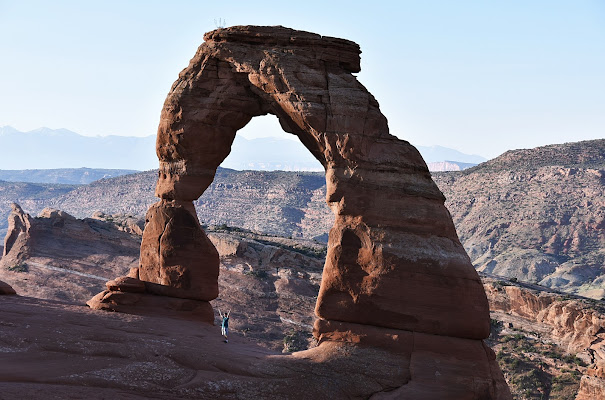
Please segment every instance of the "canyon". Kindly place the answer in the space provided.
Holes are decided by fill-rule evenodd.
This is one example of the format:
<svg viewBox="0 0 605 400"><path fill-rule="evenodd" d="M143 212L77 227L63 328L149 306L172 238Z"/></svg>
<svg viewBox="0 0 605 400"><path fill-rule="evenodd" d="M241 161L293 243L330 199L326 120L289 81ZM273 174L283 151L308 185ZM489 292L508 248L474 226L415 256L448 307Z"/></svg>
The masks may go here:
<svg viewBox="0 0 605 400"><path fill-rule="evenodd" d="M145 387L152 387L168 396L187 391L175 392L176 383L193 373L168 360L183 357L173 353L174 343L164 335L175 334L165 329L160 331L146 323L180 327L185 330L184 349L191 349L203 334L204 341L211 341L220 336L218 327L208 330L192 324L186 316L164 315L157 311L152 315L137 318L119 315L104 317L86 311L85 302L105 287L104 283L124 274L137 265L136 254L141 238L134 225L118 215L102 215L93 220L78 220L63 212L48 210L42 217L32 218L15 208L14 215L19 221L29 220L29 233L14 243L0 263L0 280L11 285L21 297L19 301L1 298L3 317L1 348L12 349L3 360L18 365L23 356L36 348L50 352L57 363L61 354L81 355L90 359L105 358L103 368L97 364L91 365L86 382L95 387L101 384L132 396ZM564 398L593 399L605 388L601 367L605 354L604 342L605 308L602 302L554 291L538 285L527 284L491 275L481 275L490 306L492 334L487 342L493 349L514 395L537 399L545 393L552 399ZM326 246L311 240L291 239L257 234L243 229L222 227L207 233L220 255L219 297L212 301L213 308L232 311L232 343L259 346L256 354L285 354L314 348L318 344L311 334L314 317L313 308L318 294ZM133 353L129 355L136 363L129 366L119 354L120 347L131 341L134 334L143 335L145 349L153 348L161 359L142 359ZM34 321L40 326L50 323L48 312L58 316L59 321L81 333L85 339L79 341L74 335L67 342L54 316L56 329L44 335L49 337L42 342L36 337ZM171 390L161 389L139 375L132 375L136 364L151 372L155 368L171 370ZM47 373L38 378L40 387L50 383L66 393L73 387L63 387L64 381ZM64 255L55 249L51 255L44 247L49 241L69 247L73 251ZM92 228L96 227L98 246L91 246L86 236L78 233ZM123 380L107 380L118 372L128 372ZM17 310L30 316L22 320L22 325L15 319ZM107 348L106 336L123 345ZM130 333L120 333L120 324L128 324ZM10 376L31 379L26 371ZM10 384L11 390L23 390L25 385ZM18 345L12 337L22 337L27 341ZM130 343L128 352L142 351ZM110 247L118 236L120 247ZM109 364L120 364L115 370Z"/></svg>
<svg viewBox="0 0 605 400"><path fill-rule="evenodd" d="M603 272L604 227L602 223L605 188L603 177L604 140L595 140L513 151L474 168L459 172L432 173L432 177L446 197L446 205L453 218L458 234L475 267L484 271L598 299L605 295ZM326 186L323 174L307 172L251 171L237 171L219 168L213 182L202 196L194 202L199 219L204 226L226 225L286 237L314 239L324 243L335 218L325 203ZM79 218L89 217L98 210L108 214L120 213L142 218L148 207L156 201L153 193L157 170L98 180L84 186L0 182L0 233L4 234L11 202L19 202L29 213L38 213L45 207L61 209Z"/></svg>

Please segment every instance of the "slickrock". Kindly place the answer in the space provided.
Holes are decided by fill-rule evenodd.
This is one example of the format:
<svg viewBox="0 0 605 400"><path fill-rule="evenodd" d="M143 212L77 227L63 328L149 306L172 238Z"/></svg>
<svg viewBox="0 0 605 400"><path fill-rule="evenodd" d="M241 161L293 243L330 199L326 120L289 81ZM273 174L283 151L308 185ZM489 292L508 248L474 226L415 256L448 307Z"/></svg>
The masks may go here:
<svg viewBox="0 0 605 400"><path fill-rule="evenodd" d="M360 399L394 397L393 389L404 395L397 398L455 400L498 398L487 390L491 377L485 373L485 361L478 365L471 358L480 351L473 345L479 341L465 340L470 346L450 347L449 338L441 337L436 339L442 346L433 346L425 342L419 333L418 349L412 353L397 353L378 348L326 342L314 349L285 355L255 346L243 337L234 334L227 344L223 342L217 327L195 321L175 320L164 316L144 317L120 313L97 312L81 306L17 296L0 296L0 373L3 398L28 399L104 398L119 399L258 399L279 400L316 399ZM461 369L465 375L456 380L451 369ZM478 374L474 371L480 367L483 373Z"/></svg>
<svg viewBox="0 0 605 400"><path fill-rule="evenodd" d="M389 134L387 122L374 98L352 73L360 71L359 45L349 41L281 27L240 26L208 32L194 57L173 85L163 106L155 148L160 162L156 194L161 200L149 209L143 237L138 278L146 282L147 292L186 299L211 300L217 296L218 254L197 221L193 202L211 185L218 167L229 153L236 133L257 115L275 114L286 132L296 135L326 170L327 202L335 215L315 313L319 317L314 334L322 343L318 349L327 349L333 342L345 347L348 339L371 331L369 343L378 348L392 345L388 335L396 335L402 363L408 359L411 378L398 387L382 388L380 396L411 396L415 398L510 398L510 393L492 353L482 342L489 334L489 309L481 281L459 241L442 194L433 181L424 160L412 145ZM114 291L96 296L104 299L135 295Z"/></svg>
<svg viewBox="0 0 605 400"><path fill-rule="evenodd" d="M0 261L0 279L11 285L20 295L79 302L90 297L102 288L102 280L111 278L118 271L125 275L130 268L137 265L140 246L140 237L120 231L114 224L93 219L80 220L62 211L51 209L44 209L39 217L31 217L15 204L9 217L9 229L5 238L4 255Z"/></svg>

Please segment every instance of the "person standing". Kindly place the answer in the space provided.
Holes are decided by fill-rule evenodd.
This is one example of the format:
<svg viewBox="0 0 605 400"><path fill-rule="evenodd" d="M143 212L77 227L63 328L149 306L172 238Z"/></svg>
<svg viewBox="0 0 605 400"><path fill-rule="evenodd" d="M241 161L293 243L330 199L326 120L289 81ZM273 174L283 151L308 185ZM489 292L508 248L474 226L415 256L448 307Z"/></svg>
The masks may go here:
<svg viewBox="0 0 605 400"><path fill-rule="evenodd" d="M228 328L229 318L231 310L224 314L223 315L219 308L218 312L222 320L221 323L221 333L225 338L225 343L228 343Z"/></svg>

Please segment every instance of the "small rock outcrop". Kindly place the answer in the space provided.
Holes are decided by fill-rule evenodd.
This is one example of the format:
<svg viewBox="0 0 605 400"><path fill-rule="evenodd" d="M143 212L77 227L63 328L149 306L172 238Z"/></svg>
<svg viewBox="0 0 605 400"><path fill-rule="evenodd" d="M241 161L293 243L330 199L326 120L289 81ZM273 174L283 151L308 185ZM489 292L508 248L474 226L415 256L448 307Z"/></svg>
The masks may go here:
<svg viewBox="0 0 605 400"><path fill-rule="evenodd" d="M43 210L38 217L32 217L23 211L19 205L13 204L9 219L9 229L5 239L4 254L0 261L0 280L7 282L22 295L76 302L81 302L99 291L99 281L114 276L117 271L127 271L137 265L141 237L120 231L114 224L93 219L78 219L63 211L48 208Z"/></svg>
<svg viewBox="0 0 605 400"><path fill-rule="evenodd" d="M8 230L4 240L4 244L2 257L6 257L10 252L20 238L25 239L29 233L29 229L31 228L31 217L23 211L19 205L15 203L11 204L11 212L8 217Z"/></svg>
<svg viewBox="0 0 605 400"><path fill-rule="evenodd" d="M210 31L187 68L181 72L164 103L158 131L156 149L160 164L156 194L161 200L149 209L141 249L140 265L136 277L151 285L155 294L204 302L217 296L218 255L197 220L193 203L210 185L220 164L229 154L236 132L256 116L274 113L285 131L295 135L326 169L327 202L335 216L315 312L317 316L314 333L320 343L357 343L396 352L407 362L410 374L395 392L397 396L419 398L431 390L435 398L460 398L461 392L470 398L511 398L492 351L481 341L489 336L489 308L483 286L457 236L452 219L420 153L412 145L392 135L376 100L352 74L360 71L359 46L353 42L280 27L241 26ZM385 391L375 398L393 396Z"/></svg>
<svg viewBox="0 0 605 400"><path fill-rule="evenodd" d="M8 284L2 281L0 281L0 295L9 295L16 294L16 291Z"/></svg>
<svg viewBox="0 0 605 400"><path fill-rule="evenodd" d="M592 400L605 398L605 362L602 365L590 367L582 377L579 390L575 400Z"/></svg>

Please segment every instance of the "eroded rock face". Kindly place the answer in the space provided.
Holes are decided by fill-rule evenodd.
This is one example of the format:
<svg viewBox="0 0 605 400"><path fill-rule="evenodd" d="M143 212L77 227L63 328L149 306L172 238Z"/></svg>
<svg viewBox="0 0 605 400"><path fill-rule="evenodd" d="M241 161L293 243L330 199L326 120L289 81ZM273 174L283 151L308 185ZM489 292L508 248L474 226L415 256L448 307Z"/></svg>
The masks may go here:
<svg viewBox="0 0 605 400"><path fill-rule="evenodd" d="M487 302L479 279L458 239L441 193L433 182L423 159L413 146L389 134L386 118L382 115L374 98L351 73L359 71L359 48L354 42L278 27L235 27L209 32L187 69L183 70L168 96L162 112L157 141L160 170L156 193L161 199L187 201L197 199L212 181L216 169L228 154L236 132L257 115L276 114L285 131L295 134L326 169L327 201L337 218L330 235L329 249L316 311L319 318L477 339L488 337L489 323Z"/></svg>
<svg viewBox="0 0 605 400"><path fill-rule="evenodd" d="M19 205L14 202L11 206L11 212L8 218L8 230L4 242L2 257L6 257L21 236L21 239L25 239L29 233L29 229L31 228L31 217L23 211Z"/></svg>
<svg viewBox="0 0 605 400"><path fill-rule="evenodd" d="M315 335L322 341L341 341L345 337L356 337L370 327L380 330L398 330L404 346L412 345L411 339L422 333L428 349L445 335L458 345L469 339L474 354L485 362L465 377L471 386L472 378L489 377L481 388L473 387L471 398L506 398L509 394L497 367L490 367L490 354L480 340L489 336L489 314L487 300L479 278L459 241L442 194L432 180L425 162L412 145L391 135L376 100L352 74L360 70L359 47L353 42L285 28L241 26L210 31L187 68L181 72L164 103L158 132L156 149L160 164L156 195L163 199L150 209L141 249L140 279L158 284L171 296L205 300L217 295L212 289L216 283L214 272L218 264L204 233L193 221L195 214L192 204L212 182L217 168L228 155L236 133L254 117L270 113L276 115L285 131L296 135L326 169L327 201L335 216L316 309L319 319ZM444 391L448 380L462 375L453 368L446 379L439 379ZM336 334L343 325L347 330L345 335Z"/></svg>
<svg viewBox="0 0 605 400"><path fill-rule="evenodd" d="M21 295L80 303L97 292L101 286L99 282L114 276L119 271L127 272L129 268L137 266L140 246L140 237L120 231L114 224L93 219L78 219L62 211L48 208L43 210L39 217L32 217L23 211L20 206L14 204L9 219L9 228L5 241L5 253L0 262L0 280L7 282Z"/></svg>
<svg viewBox="0 0 605 400"><path fill-rule="evenodd" d="M147 213L146 224L141 246L139 278L144 281L159 284L151 286L151 291L162 295L208 301L218 297L218 281L219 259L218 253L202 229L200 225L191 202L162 200L151 207Z"/></svg>
<svg viewBox="0 0 605 400"><path fill-rule="evenodd" d="M576 400L601 399L605 393L605 317L602 306L597 302L586 299L566 297L558 293L539 290L528 283L521 286L492 278L485 277L484 282L491 309L494 313L502 312L525 319L532 322L532 330L541 331L552 341L558 344L566 353L574 354L589 367L583 372L579 389Z"/></svg>
<svg viewBox="0 0 605 400"><path fill-rule="evenodd" d="M588 400L601 399L605 398L605 362L602 365L590 367L582 377L579 390L575 400Z"/></svg>

